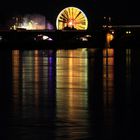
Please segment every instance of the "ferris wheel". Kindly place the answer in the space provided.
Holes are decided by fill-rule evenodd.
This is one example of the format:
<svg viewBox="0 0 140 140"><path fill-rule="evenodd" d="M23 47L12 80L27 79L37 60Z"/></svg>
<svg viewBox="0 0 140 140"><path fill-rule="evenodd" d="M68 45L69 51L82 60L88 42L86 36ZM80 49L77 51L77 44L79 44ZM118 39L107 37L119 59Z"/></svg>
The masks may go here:
<svg viewBox="0 0 140 140"><path fill-rule="evenodd" d="M86 16L83 11L78 8L74 7L68 7L64 9L59 13L58 17L57 15L56 23L56 27L58 30L62 30L68 27L68 28L72 29L73 28L79 30L86 30L88 27L88 20Z"/></svg>

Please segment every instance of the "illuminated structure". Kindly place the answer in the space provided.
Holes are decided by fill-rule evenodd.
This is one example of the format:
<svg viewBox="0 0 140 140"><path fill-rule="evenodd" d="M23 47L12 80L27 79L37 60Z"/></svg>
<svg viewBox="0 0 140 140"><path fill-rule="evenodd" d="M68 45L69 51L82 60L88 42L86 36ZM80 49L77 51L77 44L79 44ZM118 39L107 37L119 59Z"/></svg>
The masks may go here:
<svg viewBox="0 0 140 140"><path fill-rule="evenodd" d="M75 7L68 7L64 9L59 13L58 17L57 15L56 23L56 27L58 30L69 29L85 30L88 28L88 20L86 16L83 11Z"/></svg>
<svg viewBox="0 0 140 140"><path fill-rule="evenodd" d="M53 26L47 21L46 20L45 16L37 14L38 15L25 15L24 17L20 16L22 17L13 17L10 25L10 29L11 29L15 30L21 28L19 29L34 30L42 30L49 29L47 30L53 29Z"/></svg>

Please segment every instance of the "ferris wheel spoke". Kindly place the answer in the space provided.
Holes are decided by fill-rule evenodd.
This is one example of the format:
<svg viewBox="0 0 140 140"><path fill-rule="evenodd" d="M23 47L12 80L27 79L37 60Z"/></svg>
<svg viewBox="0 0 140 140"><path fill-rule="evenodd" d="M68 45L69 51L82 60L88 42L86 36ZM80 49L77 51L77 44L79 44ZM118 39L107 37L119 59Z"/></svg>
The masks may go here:
<svg viewBox="0 0 140 140"><path fill-rule="evenodd" d="M69 7L68 11L69 19L70 17L70 9Z"/></svg>
<svg viewBox="0 0 140 140"><path fill-rule="evenodd" d="M82 25L86 25L86 23L85 22L81 22Z"/></svg>
<svg viewBox="0 0 140 140"><path fill-rule="evenodd" d="M67 10L64 10L64 13L68 19L69 16Z"/></svg>
<svg viewBox="0 0 140 140"><path fill-rule="evenodd" d="M78 21L80 22L78 23L85 24L86 24L86 21L83 19Z"/></svg>
<svg viewBox="0 0 140 140"><path fill-rule="evenodd" d="M66 21L69 19L63 16L61 16L60 19L62 19Z"/></svg>
<svg viewBox="0 0 140 140"><path fill-rule="evenodd" d="M62 18L61 18L57 21L62 21L66 23L67 23L67 20L66 20Z"/></svg>
<svg viewBox="0 0 140 140"><path fill-rule="evenodd" d="M76 15L75 20L77 19L82 12L80 10L79 13Z"/></svg>
<svg viewBox="0 0 140 140"><path fill-rule="evenodd" d="M63 13L61 16L62 17L67 20L68 20L68 16L67 18Z"/></svg>
<svg viewBox="0 0 140 140"><path fill-rule="evenodd" d="M83 30L84 28L85 30L85 27L80 25L78 25L78 28Z"/></svg>
<svg viewBox="0 0 140 140"><path fill-rule="evenodd" d="M75 20L75 15L77 15L77 10L74 10L73 15L74 15L73 17Z"/></svg>
<svg viewBox="0 0 140 140"><path fill-rule="evenodd" d="M78 17L77 20L85 20L85 18L83 17Z"/></svg>
<svg viewBox="0 0 140 140"><path fill-rule="evenodd" d="M71 9L72 11L72 19L74 17L73 14L74 16L73 12L73 8Z"/></svg>
<svg viewBox="0 0 140 140"><path fill-rule="evenodd" d="M58 20L59 22L68 23L66 21L62 20Z"/></svg>

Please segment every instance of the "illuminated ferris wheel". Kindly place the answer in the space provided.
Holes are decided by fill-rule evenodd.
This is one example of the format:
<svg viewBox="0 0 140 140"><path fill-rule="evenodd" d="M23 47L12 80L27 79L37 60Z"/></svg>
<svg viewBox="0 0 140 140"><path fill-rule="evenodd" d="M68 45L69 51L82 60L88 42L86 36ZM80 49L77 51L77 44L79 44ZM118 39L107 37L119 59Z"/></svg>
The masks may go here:
<svg viewBox="0 0 140 140"><path fill-rule="evenodd" d="M72 29L82 30L86 30L88 27L88 21L86 16L83 11L75 7L68 7L64 9L59 13L58 17L57 15L56 23L56 27L58 30L62 30L67 28Z"/></svg>

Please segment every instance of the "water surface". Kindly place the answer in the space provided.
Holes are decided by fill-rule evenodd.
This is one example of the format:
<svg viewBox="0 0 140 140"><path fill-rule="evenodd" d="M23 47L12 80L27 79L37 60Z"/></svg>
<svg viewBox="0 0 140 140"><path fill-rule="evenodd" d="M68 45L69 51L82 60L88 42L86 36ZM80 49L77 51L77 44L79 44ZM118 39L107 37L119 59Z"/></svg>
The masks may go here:
<svg viewBox="0 0 140 140"><path fill-rule="evenodd" d="M109 48L105 49L93 48L77 48L79 49L67 50L5 50L1 51L1 59L0 63L1 71L1 125L1 132L3 137L12 140L12 139L25 140L44 140L48 139L53 140L86 140L90 139L95 140L118 140L132 138L132 140L137 133L136 128L138 108L139 105L137 95L139 92L139 80L140 76L139 71L140 70L139 65L140 53L139 49L117 49ZM131 133L133 129L135 132Z"/></svg>

